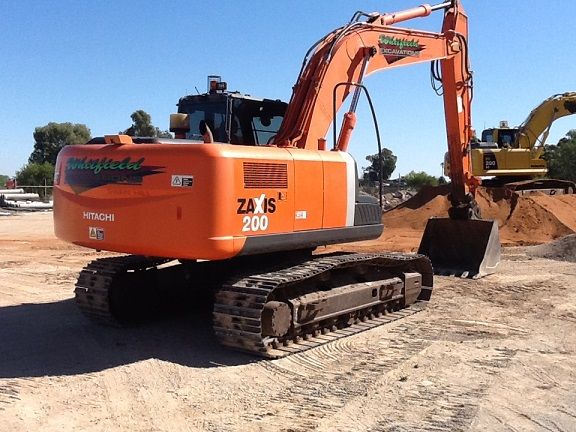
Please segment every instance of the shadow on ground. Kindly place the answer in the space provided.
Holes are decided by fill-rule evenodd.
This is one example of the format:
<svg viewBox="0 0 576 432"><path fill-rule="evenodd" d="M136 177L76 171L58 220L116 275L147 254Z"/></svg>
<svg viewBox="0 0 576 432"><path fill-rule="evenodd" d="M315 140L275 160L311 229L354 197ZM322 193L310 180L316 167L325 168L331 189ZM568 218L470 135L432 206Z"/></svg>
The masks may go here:
<svg viewBox="0 0 576 432"><path fill-rule="evenodd" d="M159 319L137 326L125 328L111 328L91 323L77 309L72 299L53 303L25 304L0 308L0 378L11 378L84 374L152 358L198 368L239 365L257 361L256 357L228 350L218 344L213 335L211 327L211 315L205 311L192 311L175 317Z"/></svg>

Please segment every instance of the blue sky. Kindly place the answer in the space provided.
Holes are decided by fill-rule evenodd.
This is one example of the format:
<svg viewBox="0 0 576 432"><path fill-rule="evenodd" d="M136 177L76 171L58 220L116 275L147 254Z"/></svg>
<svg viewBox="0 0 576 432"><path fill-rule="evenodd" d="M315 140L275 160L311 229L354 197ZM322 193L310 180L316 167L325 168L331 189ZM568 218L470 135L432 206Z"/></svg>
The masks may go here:
<svg viewBox="0 0 576 432"><path fill-rule="evenodd" d="M221 74L231 90L238 90L255 96L288 100L306 50L323 35L347 22L356 10L391 12L418 6L420 2L411 0L349 1L205 1L178 0L161 2L126 0L106 1L64 0L58 1L2 0L0 7L0 173L12 175L25 164L33 148L33 128L52 122L86 123L94 136L117 132L129 126L131 112L140 109L150 112L154 125L167 130L169 115L182 95L205 91L207 74ZM558 0L552 2L463 0L470 26L469 44L475 86L472 117L477 131L506 119L513 125L521 123L533 107L553 94L576 90L575 31L576 1ZM377 110L383 144L398 156L396 176L414 170L439 175L446 146L442 100L431 90L428 64L375 73L365 80ZM366 165L365 155L377 153L373 129L366 102L362 100L359 111L359 120L350 149L360 168ZM576 129L576 117L566 117L554 123L548 142L555 143L570 129ZM442 13L400 25L407 27L439 31Z"/></svg>

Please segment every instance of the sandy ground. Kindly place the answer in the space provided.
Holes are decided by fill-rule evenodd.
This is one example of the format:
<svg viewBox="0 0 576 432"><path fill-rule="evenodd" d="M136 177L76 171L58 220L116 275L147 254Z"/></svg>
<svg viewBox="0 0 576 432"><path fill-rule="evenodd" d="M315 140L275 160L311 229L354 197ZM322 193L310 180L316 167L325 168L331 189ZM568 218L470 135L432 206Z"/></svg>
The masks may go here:
<svg viewBox="0 0 576 432"><path fill-rule="evenodd" d="M102 254L62 243L53 237L50 212L0 217L0 431L14 431L391 431L576 431L576 269L574 263L533 257L528 247L506 248L499 273L477 281L438 277L432 300L425 312L285 359L266 361L223 349L214 342L206 316L198 313L127 329L109 329L90 324L75 308L72 291L77 273L87 262ZM357 249L391 248L411 250L419 233L392 229L378 242L366 242Z"/></svg>

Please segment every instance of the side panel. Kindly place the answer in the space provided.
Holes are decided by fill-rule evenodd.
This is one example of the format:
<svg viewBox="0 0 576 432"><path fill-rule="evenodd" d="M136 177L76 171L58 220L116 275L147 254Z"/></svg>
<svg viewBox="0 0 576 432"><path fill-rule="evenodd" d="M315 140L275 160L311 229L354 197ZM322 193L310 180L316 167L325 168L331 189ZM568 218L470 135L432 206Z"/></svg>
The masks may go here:
<svg viewBox="0 0 576 432"><path fill-rule="evenodd" d="M542 159L532 159L531 150L521 149L471 149L472 169L473 176L529 176L546 175L547 169L546 162Z"/></svg>
<svg viewBox="0 0 576 432"><path fill-rule="evenodd" d="M228 206L221 206L217 216L222 219L218 225L222 227L226 234L239 238L270 234L292 232L294 228L294 209L295 195L294 191L295 177L295 167L289 150L270 147L231 146L221 146L226 148L221 155L225 159L232 161L234 169L234 177L226 186L225 201L233 206L232 212Z"/></svg>
<svg viewBox="0 0 576 432"><path fill-rule="evenodd" d="M315 229L322 227L324 211L324 169L319 151L311 151L299 149L289 149L294 159L294 176L295 180L293 193L294 197L294 230L299 231Z"/></svg>
<svg viewBox="0 0 576 432"><path fill-rule="evenodd" d="M378 223L358 226L354 226L356 205L356 175L355 162L349 154L343 152L290 149L294 162L294 184L289 191L294 197L294 232L276 234L271 232L260 235L247 237L241 254L254 254L315 247L332 244L353 242L378 238L384 228L377 217Z"/></svg>
<svg viewBox="0 0 576 432"><path fill-rule="evenodd" d="M348 153L340 152L322 152L321 155L323 160L324 170L324 209L323 228L336 228L348 226L352 226L354 222L354 212L355 196L354 161Z"/></svg>

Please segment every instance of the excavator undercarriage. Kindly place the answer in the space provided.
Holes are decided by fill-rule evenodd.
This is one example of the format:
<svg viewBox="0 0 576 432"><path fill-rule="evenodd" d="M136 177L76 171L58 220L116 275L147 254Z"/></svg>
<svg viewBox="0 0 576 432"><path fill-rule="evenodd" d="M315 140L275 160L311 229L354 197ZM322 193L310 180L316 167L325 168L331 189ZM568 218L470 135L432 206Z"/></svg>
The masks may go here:
<svg viewBox="0 0 576 432"><path fill-rule="evenodd" d="M84 314L98 323L117 326L150 316L152 311L183 305L182 298L194 291L194 284L202 291L209 285L213 294L213 326L216 337L225 346L270 358L276 358L301 351L393 321L419 311L430 297L432 289L432 268L429 260L422 255L341 253L316 256L299 251L270 257L235 258L224 262L189 262L170 264L168 260L131 256L98 259L89 264L82 270L75 289L76 302Z"/></svg>
<svg viewBox="0 0 576 432"><path fill-rule="evenodd" d="M504 188L509 191L518 193L520 195L528 195L536 193L542 193L548 195L553 195L572 194L576 192L576 183L572 181L568 180L541 178L530 179L520 178L509 178L495 177L497 178L487 179L482 181L482 185L486 187L493 187Z"/></svg>

